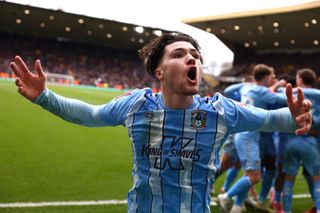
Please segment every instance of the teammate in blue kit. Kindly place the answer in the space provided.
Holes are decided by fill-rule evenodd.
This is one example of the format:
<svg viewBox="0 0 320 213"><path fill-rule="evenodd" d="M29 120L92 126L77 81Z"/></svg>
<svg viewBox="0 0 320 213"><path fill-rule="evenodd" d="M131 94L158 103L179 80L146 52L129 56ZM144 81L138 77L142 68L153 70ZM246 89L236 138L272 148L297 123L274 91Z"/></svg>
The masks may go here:
<svg viewBox="0 0 320 213"><path fill-rule="evenodd" d="M285 178L285 174L283 171L284 153L286 146L288 142L288 133L279 132L275 132L273 135L273 139L275 143L277 152L276 154L277 160L276 158L277 166L276 164L277 169L276 176L274 180L274 187L272 191L271 192L269 203L270 207L275 210L276 213L283 213L282 202L282 190ZM278 78L284 80L289 83L293 86L295 87L296 85L296 80L295 76L292 76L287 74L283 74ZM284 93L284 87L280 87L276 89L276 92L283 93ZM287 106L285 105L280 105L276 107L274 108L279 108Z"/></svg>
<svg viewBox="0 0 320 213"><path fill-rule="evenodd" d="M223 173L224 171L228 169L223 186L220 190L221 193L224 193L228 191L230 186L237 177L241 167L239 159L234 143L234 134L228 136L228 138L224 144L223 149L223 151L221 155L221 160L219 172L219 175ZM245 77L244 82L242 83L233 84L227 87L223 92L225 96L233 100L241 102L241 94L240 92L241 88L247 84L251 84L253 81L253 76L250 75Z"/></svg>
<svg viewBox="0 0 320 213"><path fill-rule="evenodd" d="M243 169L246 175L242 177L231 187L227 193L218 196L218 200L221 206L225 211L229 210L232 197L235 197L235 201L230 212L241 212L242 206L245 199L250 188L260 181L261 173L260 145L264 147L265 156L269 157L264 163L269 163L269 165L263 165L267 168L263 175L263 180L261 190L259 196L259 201L263 203L272 185L273 178L275 173L275 148L271 133L262 133L255 131L248 131L235 134L235 146L241 162ZM272 87L282 86L281 82L273 86L275 83L275 76L273 68L263 64L258 64L253 68L254 84L245 84L241 87L233 86L235 90L239 89L241 96L241 102L254 105L261 108L268 109L272 104L286 103L286 97L283 95L273 93L269 87L274 86ZM273 147L274 160L272 162L270 157L267 155L273 152L270 147ZM227 94L232 92L230 88L227 90Z"/></svg>
<svg viewBox="0 0 320 213"><path fill-rule="evenodd" d="M234 143L234 134L230 134L228 138L224 144L223 149L223 151L221 157L221 161L219 171L219 175L220 175L225 171L227 170L227 172L224 183L221 189L220 190L221 193L224 193L228 191L231 185L235 179L236 179L241 168L240 162L236 150ZM218 177L219 176L215 177L218 178Z"/></svg>
<svg viewBox="0 0 320 213"><path fill-rule="evenodd" d="M127 196L128 206L128 212L210 212L210 187L216 172L219 161L219 151L226 138L231 134L242 131L276 131L295 132L300 135L309 131L312 118L310 111L311 103L303 98L303 91L299 90L298 98L293 97L291 85L287 85L288 107L279 110L269 111L235 102L217 93L212 97L200 97L198 93L203 68L199 45L192 37L181 33L169 33L161 36L152 41L142 48L139 53L146 66L147 72L161 82L161 93L154 93L148 88L135 90L104 105L92 105L80 101L59 96L46 87L46 75L43 71L39 59L34 63L37 74L31 73L22 59L18 55L9 65L17 76L16 84L19 93L34 103L70 122L88 126L111 126L122 125L127 127L132 145L133 167L132 171L133 185Z"/></svg>
<svg viewBox="0 0 320 213"><path fill-rule="evenodd" d="M304 69L298 70L296 77L296 82L297 86L301 87L304 92L306 99L309 99L313 104L312 110L313 118L313 122L311 130L309 134L298 136L293 135L289 138L289 142L285 148L284 167L284 171L286 174L283 190L283 208L285 212L291 212L292 189L294 184L295 176L297 175L301 162L303 163L304 167L311 176L312 180L311 194L317 210L317 212L320 212L320 157L319 146L320 138L319 134L320 130L320 90L312 88L314 83L316 82L316 75L314 71L308 68Z"/></svg>

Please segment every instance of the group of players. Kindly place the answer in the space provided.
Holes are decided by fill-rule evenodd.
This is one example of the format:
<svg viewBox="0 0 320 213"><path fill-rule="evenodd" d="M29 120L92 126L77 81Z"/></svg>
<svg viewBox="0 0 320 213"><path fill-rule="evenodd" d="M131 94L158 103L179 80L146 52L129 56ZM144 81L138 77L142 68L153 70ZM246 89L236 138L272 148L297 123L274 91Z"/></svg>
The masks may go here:
<svg viewBox="0 0 320 213"><path fill-rule="evenodd" d="M271 133L259 132L243 132L230 135L222 153L221 159L220 174L227 170L226 178L220 194L218 196L218 202L222 211L235 213L243 211L245 201L252 203L252 196L246 197L250 189L256 200L254 203L255 207L261 210L280 213L284 212L287 213L292 211L291 207L293 192L294 181L301 164L303 167L303 173L308 184L310 193L314 203L314 205L311 211L316 212L320 212L320 150L319 146L320 112L320 90L314 87L317 77L313 70L305 68L298 70L294 82L290 82L302 88L306 99L309 99L313 104L312 112L313 116L313 126L308 135L299 136L292 134L275 132ZM246 78L245 82L231 85L225 89L224 94L228 97L244 104L249 104L266 109L276 109L286 106L287 102L283 87L290 79L285 79L277 80L273 68L263 64L258 64L253 69L253 75ZM274 188L272 200L267 208L267 197L272 187ZM260 182L261 180L261 189L258 196L255 193L253 186ZM233 184L237 177L241 166L245 174ZM233 206L231 200L234 199Z"/></svg>
<svg viewBox="0 0 320 213"><path fill-rule="evenodd" d="M35 73L31 72L21 57L16 56L9 66L17 77L15 82L19 93L24 97L66 121L85 126L95 127L123 125L127 127L132 149L133 167L132 171L133 185L127 196L128 212L161 212L165 213L178 212L197 212L210 213L210 190L220 166L220 150L225 141L230 134L234 134L234 145L237 149L237 141L241 140L242 144L237 152L247 175L242 178L224 194L218 197L222 208L226 211L232 197L236 195L236 202L232 208L233 212L242 212L241 207L249 188L260 180L262 164L269 170L270 160L260 160L258 143L261 136L257 131L273 132L277 131L295 133L301 137L298 145L303 145L303 149L293 150L288 155L296 157L295 151L307 150L309 157L318 162L305 144L309 142L316 156L318 150L315 137L309 135L312 119L317 120L316 112L311 116L312 102L304 98L304 93L311 96L315 91L307 89L297 89L298 97L294 96L291 83L286 85L286 93L287 101L279 94L269 92L268 86L275 85L270 89L275 90L281 83L274 84L275 78L273 69L263 65L258 65L254 73L255 82L240 84L239 88L234 90L245 103L237 102L225 97L218 93L211 97L202 97L198 94L203 70L202 59L199 43L189 35L176 32L161 35L143 47L139 52L139 56L145 64L147 72L160 82L161 92L155 94L150 88L138 89L131 92L102 105L93 105L82 101L61 96L50 90L46 85L46 75L38 59L35 63ZM303 159L307 170L315 180L311 186L318 192L317 172L315 165L309 164ZM285 197L290 198L292 194L292 188L290 193L290 184L284 183ZM284 106L287 102L288 107L274 110L266 110L261 108L271 109L270 104ZM272 172L266 172L267 176L262 175L263 179L269 175L268 187L272 185L271 177ZM319 194L312 192L317 208ZM289 138L286 153L289 148L296 140ZM297 84L303 83L299 71ZM220 173L225 166L228 161L222 161ZM314 102L314 108L320 105ZM299 163L295 167L290 169L298 169ZM249 103L259 107L244 104ZM271 145L265 144L268 149Z"/></svg>

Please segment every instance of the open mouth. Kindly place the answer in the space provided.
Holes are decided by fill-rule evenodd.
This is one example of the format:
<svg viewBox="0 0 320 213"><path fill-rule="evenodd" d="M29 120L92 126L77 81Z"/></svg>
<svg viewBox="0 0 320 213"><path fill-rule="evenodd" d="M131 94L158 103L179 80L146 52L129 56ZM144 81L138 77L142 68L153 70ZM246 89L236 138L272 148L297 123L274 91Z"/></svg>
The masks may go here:
<svg viewBox="0 0 320 213"><path fill-rule="evenodd" d="M195 80L196 78L197 71L196 67L191 67L188 72L187 75L187 77L191 80Z"/></svg>

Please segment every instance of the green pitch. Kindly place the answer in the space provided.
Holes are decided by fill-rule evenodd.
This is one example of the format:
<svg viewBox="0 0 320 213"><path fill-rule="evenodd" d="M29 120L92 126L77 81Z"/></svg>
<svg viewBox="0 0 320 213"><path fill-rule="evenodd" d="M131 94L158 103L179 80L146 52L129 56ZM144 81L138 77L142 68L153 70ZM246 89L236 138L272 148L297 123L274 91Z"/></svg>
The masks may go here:
<svg viewBox="0 0 320 213"><path fill-rule="evenodd" d="M127 130L123 127L112 127L90 128L68 123L47 112L40 107L29 102L18 94L13 82L0 80L0 166L0 203L27 202L62 201L112 200L113 199L122 200L126 199L126 195L132 184L131 175L132 159L130 142L128 138ZM103 104L122 93L116 92L66 87L48 86L54 91L62 95L83 100L93 104ZM126 212L126 205L113 205L109 206L55 207L20 208L0 208L0 212L80 212ZM295 194L301 194L309 193L302 177L298 176L295 186ZM311 199L294 199L294 209L304 210L311 206ZM224 180L221 176L214 187L219 190ZM213 208L213 212L218 212L217 208Z"/></svg>

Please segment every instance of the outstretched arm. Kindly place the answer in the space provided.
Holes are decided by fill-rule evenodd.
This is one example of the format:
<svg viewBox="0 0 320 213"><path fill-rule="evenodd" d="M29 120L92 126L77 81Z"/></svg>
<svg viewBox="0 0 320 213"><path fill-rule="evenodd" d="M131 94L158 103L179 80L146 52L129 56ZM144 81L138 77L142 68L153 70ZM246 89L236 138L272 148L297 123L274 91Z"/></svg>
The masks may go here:
<svg viewBox="0 0 320 213"><path fill-rule="evenodd" d="M98 126L115 125L114 119L110 119L111 113L107 114L105 120L101 120L101 115L106 113L109 106L105 105L92 105L81 101L60 96L54 93L46 88L46 74L44 73L39 60L35 61L35 69L37 74L32 73L28 68L20 56L16 56L13 62L10 63L10 66L14 73L17 75L16 84L18 88L18 92L23 96L34 103L40 105L45 109L67 121L78 124L88 126Z"/></svg>
<svg viewBox="0 0 320 213"><path fill-rule="evenodd" d="M309 100L305 100L301 88L299 90L297 98L293 96L292 91L292 86L288 83L286 90L286 94L288 101L288 107L275 110L266 110L252 106L253 105L247 105L237 102L230 101L226 101L227 99L221 99L224 103L226 115L227 122L227 126L230 133L234 133L244 131L262 131L271 132L276 131L292 133L294 132L298 135L302 135L307 133L310 129L312 122L312 117L310 109L312 105ZM217 104L216 108L220 107Z"/></svg>
<svg viewBox="0 0 320 213"><path fill-rule="evenodd" d="M17 76L16 84L18 88L18 92L26 98L34 103L39 105L45 109L65 120L74 123L87 126L108 126L125 125L125 119L129 109L139 96L144 96L144 93L149 92L146 90L138 90L131 93L120 98L103 105L92 105L79 100L68 98L58 95L46 88L46 75L43 71L39 59L35 63L35 67L37 74L32 73L21 58L22 57L16 56L14 62L9 63L11 68Z"/></svg>

